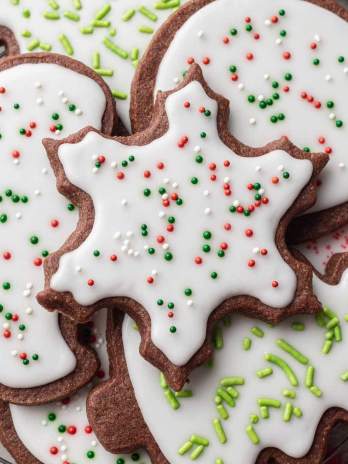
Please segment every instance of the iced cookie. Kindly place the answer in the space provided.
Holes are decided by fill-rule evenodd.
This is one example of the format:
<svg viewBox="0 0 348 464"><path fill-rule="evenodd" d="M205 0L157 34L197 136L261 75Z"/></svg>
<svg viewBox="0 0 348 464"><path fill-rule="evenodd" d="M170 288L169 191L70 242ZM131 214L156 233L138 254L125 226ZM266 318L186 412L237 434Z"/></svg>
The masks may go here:
<svg viewBox="0 0 348 464"><path fill-rule="evenodd" d="M293 257L287 248L284 238L286 227L293 216L311 205L315 199L316 177L326 162L326 156L308 154L299 150L285 138L257 150L240 144L230 134L225 124L228 114L228 102L206 87L199 66L194 66L183 83L176 91L160 95L157 105L156 119L148 131L128 138L108 138L91 129L82 130L77 138L62 141L46 140L45 145L58 181L58 189L69 198L73 196L81 207L81 221L70 240L46 262L46 290L38 295L39 301L49 309L62 311L76 320L83 321L101 307L117 305L129 313L139 324L143 339L141 353L154 364L164 370L172 386L177 389L181 387L191 369L207 359L211 350L208 340L214 321L233 311L242 311L273 323L294 313L318 311L320 307L312 293L312 268Z"/></svg>
<svg viewBox="0 0 348 464"><path fill-rule="evenodd" d="M92 68L105 79L117 101L118 111L126 127L130 130L129 116L130 86L136 66L152 37L154 32L172 12L176 10L185 0L80 0L2 0L0 16L0 41L8 45L7 53L40 51L62 53L80 60Z"/></svg>
<svg viewBox="0 0 348 464"><path fill-rule="evenodd" d="M135 452L129 456L114 455L105 451L98 441L88 420L86 412L86 398L91 386L88 386L72 397L57 403L53 403L40 406L26 406L8 405L0 402L0 438L12 454L17 464L56 464L58 460L66 464L75 462L81 464L91 463L96 464L149 464L149 460L144 452ZM93 342L92 346L96 350L101 361L102 366L93 382L94 386L100 379L105 379L108 375L108 363L105 340L106 312L102 311L95 317L91 327L90 337Z"/></svg>
<svg viewBox="0 0 348 464"><path fill-rule="evenodd" d="M59 139L90 124L110 135L115 124L114 102L104 82L92 71L80 63L63 56L31 54L0 61L0 146L1 158L0 181L0 303L1 332L0 337L0 398L14 403L31 404L61 398L83 386L93 376L98 364L94 354L79 342L75 325L67 318L59 319L57 314L48 313L36 302L36 293L43 288L44 280L43 264L50 252L60 247L76 226L78 217L73 201L69 202L57 192L53 173L42 144L42 138L49 136Z"/></svg>
<svg viewBox="0 0 348 464"><path fill-rule="evenodd" d="M153 102L156 91L172 89L179 81L193 62L199 63L202 67L205 79L218 92L231 101L230 126L231 132L244 143L253 146L259 146L285 135L297 146L308 152L326 152L330 157L330 161L320 178L318 200L310 214L296 221L289 236L293 243L315 238L338 228L348 222L348 169L346 157L346 144L348 129L348 98L347 94L348 70L348 58L345 45L348 38L348 12L335 2L329 0L301 1L285 0L281 2L277 0L194 0L180 10L159 30L136 73L132 93L131 116L134 131L141 130L148 126L153 115Z"/></svg>
<svg viewBox="0 0 348 464"><path fill-rule="evenodd" d="M174 393L169 387L163 374L135 354L141 340L131 319L127 316L122 324L122 315L113 312L113 331L109 332L111 379L95 388L88 400L89 417L96 433L103 445L111 451L129 450L140 444L146 447L154 464L198 462L248 464L274 462L278 464L311 464L323 462L329 432L338 421L348 422L347 382L348 378L346 351L348 338L347 313L348 284L347 255L333 257L328 267L326 276L313 276L313 287L324 308L317 316L300 316L281 322L276 328L236 314L216 328L215 343L216 350L212 364L197 369L181 392Z"/></svg>

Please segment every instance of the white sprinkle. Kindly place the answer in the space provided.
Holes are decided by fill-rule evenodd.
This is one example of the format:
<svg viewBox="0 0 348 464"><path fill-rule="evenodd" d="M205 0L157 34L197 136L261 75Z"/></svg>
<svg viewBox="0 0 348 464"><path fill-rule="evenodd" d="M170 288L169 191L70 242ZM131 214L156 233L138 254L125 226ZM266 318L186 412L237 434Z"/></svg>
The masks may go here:
<svg viewBox="0 0 348 464"><path fill-rule="evenodd" d="M162 245L162 247L164 250L168 250L169 249L169 245L170 244L166 243Z"/></svg>
<svg viewBox="0 0 348 464"><path fill-rule="evenodd" d="M251 125L255 125L256 123L256 119L254 118L250 118L249 121L250 126Z"/></svg>
<svg viewBox="0 0 348 464"><path fill-rule="evenodd" d="M128 232L127 230L126 236L128 237L132 237L134 234L134 232L129 230Z"/></svg>
<svg viewBox="0 0 348 464"><path fill-rule="evenodd" d="M210 215L212 211L211 212L211 208L207 207L209 208L205 208L204 210L204 214L206 215Z"/></svg>
<svg viewBox="0 0 348 464"><path fill-rule="evenodd" d="M332 76L329 74L328 73L325 77L325 80L329 82L332 81Z"/></svg>
<svg viewBox="0 0 348 464"><path fill-rule="evenodd" d="M79 265L75 267L75 271L78 273L80 273L82 269L81 266L80 267Z"/></svg>
<svg viewBox="0 0 348 464"><path fill-rule="evenodd" d="M265 190L262 188L258 190L258 193L261 195L265 193Z"/></svg>
<svg viewBox="0 0 348 464"><path fill-rule="evenodd" d="M197 146L194 147L194 152L197 153L201 152L201 147L197 145Z"/></svg>
<svg viewBox="0 0 348 464"><path fill-rule="evenodd" d="M48 173L48 172L47 168L43 168L41 172L43 173L41 174L45 174L44 175Z"/></svg>
<svg viewBox="0 0 348 464"><path fill-rule="evenodd" d="M179 79L180 78L177 77L173 78L173 80L174 84L178 84L179 83Z"/></svg>
<svg viewBox="0 0 348 464"><path fill-rule="evenodd" d="M55 135L60 135L61 131L60 130L56 130L55 133Z"/></svg>
<svg viewBox="0 0 348 464"><path fill-rule="evenodd" d="M261 94L257 97L258 101L263 101L264 99L264 95Z"/></svg>
<svg viewBox="0 0 348 464"><path fill-rule="evenodd" d="M140 256L139 255L139 251L134 251L134 252L133 256L136 257Z"/></svg>
<svg viewBox="0 0 348 464"><path fill-rule="evenodd" d="M170 196L166 193L162 195L162 199L165 200L167 200L169 197Z"/></svg>
<svg viewBox="0 0 348 464"><path fill-rule="evenodd" d="M170 179L168 178L164 178L163 181L163 183L167 185L168 183L169 185Z"/></svg>
<svg viewBox="0 0 348 464"><path fill-rule="evenodd" d="M24 339L24 335L20 333L20 334L17 335L17 339L19 340L23 340Z"/></svg>
<svg viewBox="0 0 348 464"><path fill-rule="evenodd" d="M160 218L164 218L166 215L164 211L159 211L158 215L159 215Z"/></svg>
<svg viewBox="0 0 348 464"><path fill-rule="evenodd" d="M114 239L118 239L122 236L121 235L120 231L119 231L115 232L115 233L113 237Z"/></svg>
<svg viewBox="0 0 348 464"><path fill-rule="evenodd" d="M270 19L266 19L264 22L265 26L267 27L271 26L271 22Z"/></svg>
<svg viewBox="0 0 348 464"><path fill-rule="evenodd" d="M79 406L77 406L76 409L77 412L80 412L81 411L81 407Z"/></svg>
<svg viewBox="0 0 348 464"><path fill-rule="evenodd" d="M281 45L283 41L283 39L281 38L277 38L275 41L276 45Z"/></svg>
<svg viewBox="0 0 348 464"><path fill-rule="evenodd" d="M334 113L330 113L329 116L330 121L331 120L335 120L336 118L336 114Z"/></svg>
<svg viewBox="0 0 348 464"><path fill-rule="evenodd" d="M174 189L178 188L179 185L178 182L174 182L172 185L172 186Z"/></svg>
<svg viewBox="0 0 348 464"><path fill-rule="evenodd" d="M32 282L28 282L26 285L27 290L28 289L32 289L33 287L33 283Z"/></svg>
<svg viewBox="0 0 348 464"><path fill-rule="evenodd" d="M342 169L345 168L345 163L341 162L340 162L338 166L340 166L338 167Z"/></svg>
<svg viewBox="0 0 348 464"><path fill-rule="evenodd" d="M99 170L97 167L93 167L92 172L93 174L97 174Z"/></svg>
<svg viewBox="0 0 348 464"><path fill-rule="evenodd" d="M68 98L67 97L63 97L62 99L62 103L66 104L67 102L68 104Z"/></svg>
<svg viewBox="0 0 348 464"><path fill-rule="evenodd" d="M59 97L63 97L65 95L63 90L60 90L58 93L58 95Z"/></svg>
<svg viewBox="0 0 348 464"><path fill-rule="evenodd" d="M144 250L147 251L149 247L148 245L144 245Z"/></svg>
<svg viewBox="0 0 348 464"><path fill-rule="evenodd" d="M245 89L245 85L242 83L241 82L238 86L238 88L241 92L242 91Z"/></svg>
<svg viewBox="0 0 348 464"><path fill-rule="evenodd" d="M233 203L234 208L235 207L239 207L240 205L240 201L239 200L235 200Z"/></svg>
<svg viewBox="0 0 348 464"><path fill-rule="evenodd" d="M128 246L130 242L128 239L126 239L123 241L123 245Z"/></svg>
<svg viewBox="0 0 348 464"><path fill-rule="evenodd" d="M224 179L224 183L229 183L230 182L230 178L229 177L225 177Z"/></svg>
<svg viewBox="0 0 348 464"><path fill-rule="evenodd" d="M42 426L47 426L48 424L46 420L42 420L41 423Z"/></svg>
<svg viewBox="0 0 348 464"><path fill-rule="evenodd" d="M95 155L91 155L93 156L91 157L93 161L96 161L98 159L98 155L97 154L93 154Z"/></svg>
<svg viewBox="0 0 348 464"><path fill-rule="evenodd" d="M23 292L23 296L27 297L31 296L31 291L29 290L24 290Z"/></svg>
<svg viewBox="0 0 348 464"><path fill-rule="evenodd" d="M284 165L280 165L277 167L278 171L283 171L284 169Z"/></svg>
<svg viewBox="0 0 348 464"><path fill-rule="evenodd" d="M8 322L4 322L6 323L3 323L3 328L5 329L9 329L10 328L10 324Z"/></svg>
<svg viewBox="0 0 348 464"><path fill-rule="evenodd" d="M14 165L19 165L20 164L20 160L18 159L14 159L13 162Z"/></svg>
<svg viewBox="0 0 348 464"><path fill-rule="evenodd" d="M21 219L22 217L22 213L18 212L17 212L15 216L16 216L16 219Z"/></svg>
<svg viewBox="0 0 348 464"><path fill-rule="evenodd" d="M348 74L348 67L345 67L343 70L344 74Z"/></svg>
<svg viewBox="0 0 348 464"><path fill-rule="evenodd" d="M62 440L64 440L62 436L58 436L60 437L57 437L57 441L60 443L64 441Z"/></svg>
<svg viewBox="0 0 348 464"><path fill-rule="evenodd" d="M15 357L18 355L18 351L16 350L12 350L11 353L12 356Z"/></svg>
<svg viewBox="0 0 348 464"><path fill-rule="evenodd" d="M25 311L27 315L32 315L33 313L33 309L31 307L27 307Z"/></svg>
<svg viewBox="0 0 348 464"><path fill-rule="evenodd" d="M36 81L34 85L36 86L34 87L38 89L42 88L42 83L38 81Z"/></svg>
<svg viewBox="0 0 348 464"><path fill-rule="evenodd" d="M97 445L97 443L94 439L92 442L91 440L91 445L92 447L96 447Z"/></svg>
<svg viewBox="0 0 348 464"><path fill-rule="evenodd" d="M268 74L264 74L264 78L265 80L269 80L270 79L270 75Z"/></svg>
<svg viewBox="0 0 348 464"><path fill-rule="evenodd" d="M204 190L203 195L206 197L210 195L210 192L208 190Z"/></svg>
<svg viewBox="0 0 348 464"><path fill-rule="evenodd" d="M321 40L320 36L317 34L314 35L314 40L319 43Z"/></svg>
<svg viewBox="0 0 348 464"><path fill-rule="evenodd" d="M201 38L204 36L204 31L203 30L199 30L197 34L198 37Z"/></svg>
<svg viewBox="0 0 348 464"><path fill-rule="evenodd" d="M129 249L128 251L128 255L131 256L134 254L134 250L133 249Z"/></svg>
<svg viewBox="0 0 348 464"><path fill-rule="evenodd" d="M128 203L127 199L123 198L121 201L122 206L126 206Z"/></svg>
<svg viewBox="0 0 348 464"><path fill-rule="evenodd" d="M44 101L43 102L43 98L40 97L36 99L37 106L38 105L40 106L43 105Z"/></svg>
<svg viewBox="0 0 348 464"><path fill-rule="evenodd" d="M258 254L259 253L259 249L260 248L257 247L253 248L252 252L255 254Z"/></svg>
<svg viewBox="0 0 348 464"><path fill-rule="evenodd" d="M60 449L62 450L60 451L64 451L63 452L67 450L67 446L66 445L62 445Z"/></svg>
<svg viewBox="0 0 348 464"><path fill-rule="evenodd" d="M41 191L38 189L37 188L34 192L35 197L36 196L40 196L41 195Z"/></svg>
<svg viewBox="0 0 348 464"><path fill-rule="evenodd" d="M75 111L75 114L78 116L82 115L83 113L81 109L79 108L78 107Z"/></svg>
<svg viewBox="0 0 348 464"><path fill-rule="evenodd" d="M188 300L187 302L187 306L191 307L193 304L193 300Z"/></svg>
<svg viewBox="0 0 348 464"><path fill-rule="evenodd" d="M122 252L127 252L128 248L127 246L122 246L121 249Z"/></svg>
<svg viewBox="0 0 348 464"><path fill-rule="evenodd" d="M152 275L154 276L158 275L158 271L155 269L154 268L151 272Z"/></svg>
<svg viewBox="0 0 348 464"><path fill-rule="evenodd" d="M111 168L116 168L117 166L117 162L116 161L112 161L110 164Z"/></svg>

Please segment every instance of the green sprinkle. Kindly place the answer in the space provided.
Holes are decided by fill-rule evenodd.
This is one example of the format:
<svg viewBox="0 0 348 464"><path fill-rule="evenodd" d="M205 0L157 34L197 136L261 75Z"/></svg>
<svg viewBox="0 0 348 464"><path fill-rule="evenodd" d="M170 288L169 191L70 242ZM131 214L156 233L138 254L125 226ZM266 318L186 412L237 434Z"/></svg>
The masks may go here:
<svg viewBox="0 0 348 464"><path fill-rule="evenodd" d="M80 29L80 32L83 34L92 34L94 30L92 26L85 26Z"/></svg>
<svg viewBox="0 0 348 464"><path fill-rule="evenodd" d="M293 346L289 344L289 343L282 339L278 339L276 342L277 346L281 349L287 353L300 363L304 365L308 365L309 359L301 353Z"/></svg>
<svg viewBox="0 0 348 464"><path fill-rule="evenodd" d="M97 68L99 69L95 69L96 73L101 76L106 77L112 77L114 73L115 72L111 69L101 68Z"/></svg>
<svg viewBox="0 0 348 464"><path fill-rule="evenodd" d="M94 19L101 20L111 11L111 4L105 4L102 9L98 11Z"/></svg>
<svg viewBox="0 0 348 464"><path fill-rule="evenodd" d="M227 420L229 418L229 414L225 407L221 404L218 404L216 407L218 413L223 420Z"/></svg>
<svg viewBox="0 0 348 464"><path fill-rule="evenodd" d="M261 398L257 400L258 404L261 408L263 406L267 407L271 407L279 409L281 406L281 402L278 400L270 398Z"/></svg>
<svg viewBox="0 0 348 464"><path fill-rule="evenodd" d="M254 445L258 445L260 443L260 439L253 426L252 425L248 425L246 428L246 432L250 440Z"/></svg>
<svg viewBox="0 0 348 464"><path fill-rule="evenodd" d="M197 435L193 434L190 439L191 443L198 445L204 446L204 447L209 445L209 440L201 436Z"/></svg>
<svg viewBox="0 0 348 464"><path fill-rule="evenodd" d="M59 4L54 0L49 0L49 2L48 3L51 8L55 10L59 9Z"/></svg>
<svg viewBox="0 0 348 464"><path fill-rule="evenodd" d="M119 47L113 42L110 39L106 38L103 40L103 44L111 51L117 55L124 59L127 59L128 57L128 52Z"/></svg>
<svg viewBox="0 0 348 464"><path fill-rule="evenodd" d="M271 368L265 368L260 370L256 373L259 378L262 379L269 376L273 374L273 369Z"/></svg>
<svg viewBox="0 0 348 464"><path fill-rule="evenodd" d="M30 38L32 35L32 33L28 30L24 30L24 32L23 30L21 34L22 36L22 37L26 38Z"/></svg>
<svg viewBox="0 0 348 464"><path fill-rule="evenodd" d="M157 21L158 17L157 15L144 6L142 6L139 8L139 12L150 20L154 22Z"/></svg>
<svg viewBox="0 0 348 464"><path fill-rule="evenodd" d="M255 327L252 328L251 331L252 334L259 338L263 338L264 336L264 331L260 328L255 326Z"/></svg>
<svg viewBox="0 0 348 464"><path fill-rule="evenodd" d="M311 388L313 386L314 380L315 368L312 366L308 366L306 373L305 381L305 385L307 388Z"/></svg>
<svg viewBox="0 0 348 464"><path fill-rule="evenodd" d="M341 342L342 340L342 334L340 325L337 325L334 329L334 337L336 342Z"/></svg>
<svg viewBox="0 0 348 464"><path fill-rule="evenodd" d="M215 464L224 464L224 462L221 458L217 458L215 461Z"/></svg>
<svg viewBox="0 0 348 464"><path fill-rule="evenodd" d="M213 420L213 425L217 436L219 441L221 444L225 444L227 442L227 438L224 429L220 420L216 418L216 419Z"/></svg>
<svg viewBox="0 0 348 464"><path fill-rule="evenodd" d="M180 404L172 390L171 390L168 388L166 388L164 392L166 398L169 404L173 410L176 410L180 408Z"/></svg>
<svg viewBox="0 0 348 464"><path fill-rule="evenodd" d="M243 377L237 376L234 376L230 377L226 377L222 379L221 378L220 384L226 387L227 386L241 386L245 384L245 380Z"/></svg>
<svg viewBox="0 0 348 464"><path fill-rule="evenodd" d="M305 326L304 323L300 322L294 322L291 324L291 328L296 331L303 331L305 330Z"/></svg>
<svg viewBox="0 0 348 464"><path fill-rule="evenodd" d="M180 456L184 455L192 448L193 444L191 441L187 441L179 448L178 453Z"/></svg>
<svg viewBox="0 0 348 464"><path fill-rule="evenodd" d="M160 373L160 386L164 389L168 387L168 386L167 382L163 373Z"/></svg>
<svg viewBox="0 0 348 464"><path fill-rule="evenodd" d="M336 313L329 308L330 307L324 306L323 309L324 314L329 318L332 319L336 317Z"/></svg>
<svg viewBox="0 0 348 464"><path fill-rule="evenodd" d="M111 24L110 21L107 21L94 19L94 20L91 21L91 26L101 28L106 28L110 27Z"/></svg>
<svg viewBox="0 0 348 464"><path fill-rule="evenodd" d="M137 48L133 48L131 52L131 55L130 56L132 61L134 61L138 59L139 57L139 49Z"/></svg>
<svg viewBox="0 0 348 464"><path fill-rule="evenodd" d="M24 9L22 13L23 17L25 18L29 18L31 17L31 13L29 9Z"/></svg>
<svg viewBox="0 0 348 464"><path fill-rule="evenodd" d="M229 394L233 399L237 399L239 397L239 393L238 392L234 387L230 386L226 388L226 389Z"/></svg>
<svg viewBox="0 0 348 464"><path fill-rule="evenodd" d="M302 410L298 407L294 407L293 409L293 413L297 418L301 418L303 415Z"/></svg>
<svg viewBox="0 0 348 464"><path fill-rule="evenodd" d="M287 377L292 386L296 387L299 383L297 378L294 372L290 367L286 361L279 357L275 355L270 353L266 353L265 355L265 359L270 362L276 365L281 369L282 369L284 373Z"/></svg>
<svg viewBox="0 0 348 464"><path fill-rule="evenodd" d="M189 398L193 396L193 394L192 390L182 390L174 393L177 398Z"/></svg>
<svg viewBox="0 0 348 464"><path fill-rule="evenodd" d="M191 453L190 458L192 460L196 460L203 452L205 448L203 445L200 445Z"/></svg>
<svg viewBox="0 0 348 464"><path fill-rule="evenodd" d="M76 13L71 11L65 11L63 14L64 17L70 20L77 22L80 20L80 16Z"/></svg>
<svg viewBox="0 0 348 464"><path fill-rule="evenodd" d="M262 419L268 419L270 417L269 408L265 406L261 406L263 407L260 407L260 414Z"/></svg>
<svg viewBox="0 0 348 464"><path fill-rule="evenodd" d="M96 69L100 68L100 53L98 52L94 52L92 58L92 66L95 70Z"/></svg>
<svg viewBox="0 0 348 464"><path fill-rule="evenodd" d="M157 9L162 10L175 8L180 6L180 0L170 0L168 1L164 1L155 3L154 7Z"/></svg>
<svg viewBox="0 0 348 464"><path fill-rule="evenodd" d="M229 406L233 408L234 406L235 408L235 402L234 400L225 389L219 388L217 390L217 395L221 397L223 401L225 401L228 405Z"/></svg>
<svg viewBox="0 0 348 464"><path fill-rule="evenodd" d="M128 94L124 92L117 90L113 89L112 92L113 97L120 100L126 100L128 98Z"/></svg>
<svg viewBox="0 0 348 464"><path fill-rule="evenodd" d="M34 39L28 44L27 49L27 50L32 51L39 47L40 43L38 39Z"/></svg>
<svg viewBox="0 0 348 464"><path fill-rule="evenodd" d="M290 402L286 403L286 404L284 408L283 417L284 422L289 422L291 420L293 412L293 406Z"/></svg>
<svg viewBox="0 0 348 464"><path fill-rule="evenodd" d="M127 21L128 21L134 16L136 12L135 9L130 9L128 10L123 14L121 18L122 18L122 20L126 22Z"/></svg>
<svg viewBox="0 0 348 464"><path fill-rule="evenodd" d="M72 56L74 54L74 50L68 38L65 34L61 34L60 36L59 34L59 40L65 51L69 56Z"/></svg>
<svg viewBox="0 0 348 464"><path fill-rule="evenodd" d="M222 330L220 327L216 327L214 330L213 335L213 342L215 349L220 350L222 349L224 345L223 334Z"/></svg>
<svg viewBox="0 0 348 464"><path fill-rule="evenodd" d="M319 387L318 387L314 385L314 386L311 387L310 390L312 394L319 398L320 397L322 396L322 392Z"/></svg>
<svg viewBox="0 0 348 464"><path fill-rule="evenodd" d="M294 399L296 398L296 392L292 390L284 389L282 393L284 397Z"/></svg>
<svg viewBox="0 0 348 464"><path fill-rule="evenodd" d="M47 11L43 13L43 17L46 19L51 20L59 20L60 18L60 14L58 12L54 11Z"/></svg>
<svg viewBox="0 0 348 464"><path fill-rule="evenodd" d="M148 26L143 25L138 28L138 31L142 33L152 34L154 31L154 29Z"/></svg>
<svg viewBox="0 0 348 464"><path fill-rule="evenodd" d="M259 421L259 417L255 414L251 414L250 417L250 422L253 424L257 424Z"/></svg>
<svg viewBox="0 0 348 464"><path fill-rule="evenodd" d="M340 375L341 380L344 380L342 381L347 382L348 380L348 371L344 372L344 373Z"/></svg>
<svg viewBox="0 0 348 464"><path fill-rule="evenodd" d="M326 326L325 316L323 311L315 315L315 319L318 326L322 328Z"/></svg>
<svg viewBox="0 0 348 464"><path fill-rule="evenodd" d="M333 317L335 318L330 319L328 323L327 322L326 327L328 330L333 329L339 324L339 319L337 317Z"/></svg>
<svg viewBox="0 0 348 464"><path fill-rule="evenodd" d="M326 340L324 343L324 344L322 348L322 353L325 354L329 354L329 352L330 352L333 345L333 340Z"/></svg>
<svg viewBox="0 0 348 464"><path fill-rule="evenodd" d="M39 44L40 49L44 50L44 51L48 52L52 50L52 45L47 43L44 43L40 42L40 46Z"/></svg>
<svg viewBox="0 0 348 464"><path fill-rule="evenodd" d="M245 337L243 340L243 348L245 351L249 351L251 347L252 343L252 341L249 337Z"/></svg>

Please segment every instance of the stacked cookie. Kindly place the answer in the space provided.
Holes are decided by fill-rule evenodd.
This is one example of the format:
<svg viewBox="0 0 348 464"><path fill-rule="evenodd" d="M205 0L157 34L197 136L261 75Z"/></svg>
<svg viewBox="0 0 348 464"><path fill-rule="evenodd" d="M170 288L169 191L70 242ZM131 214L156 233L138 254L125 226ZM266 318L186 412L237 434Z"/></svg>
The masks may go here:
<svg viewBox="0 0 348 464"><path fill-rule="evenodd" d="M347 73L344 39L348 33L348 11L329 0L191 0L182 5L178 0L127 2L5 0L0 15L0 40L5 54L0 62L0 142L2 156L0 217L2 261L1 265L2 367L0 378L0 440L17 463L183 463L322 463L331 429L339 422L348 422L347 404L348 366L346 361L348 277L347 230L347 173L345 157Z"/></svg>

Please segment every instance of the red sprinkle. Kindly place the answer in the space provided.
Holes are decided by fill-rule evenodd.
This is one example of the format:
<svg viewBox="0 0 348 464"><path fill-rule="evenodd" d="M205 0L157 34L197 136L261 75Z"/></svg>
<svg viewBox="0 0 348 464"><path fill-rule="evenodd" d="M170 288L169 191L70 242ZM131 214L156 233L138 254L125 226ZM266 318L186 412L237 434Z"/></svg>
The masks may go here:
<svg viewBox="0 0 348 464"><path fill-rule="evenodd" d="M93 279L89 279L87 282L88 286L94 286L94 282L95 283Z"/></svg>

